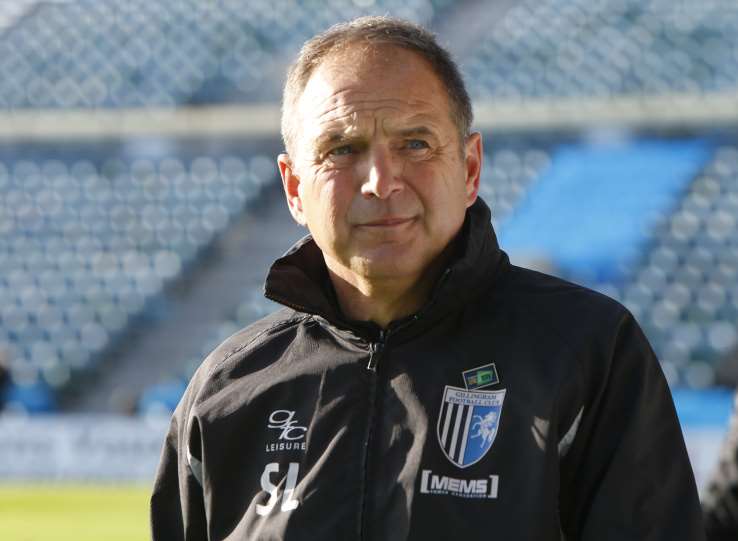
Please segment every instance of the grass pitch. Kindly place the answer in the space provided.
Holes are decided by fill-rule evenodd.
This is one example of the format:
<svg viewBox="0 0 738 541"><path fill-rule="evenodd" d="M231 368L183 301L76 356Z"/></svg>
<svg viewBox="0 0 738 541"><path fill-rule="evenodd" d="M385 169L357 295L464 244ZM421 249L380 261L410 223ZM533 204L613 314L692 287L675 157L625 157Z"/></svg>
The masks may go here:
<svg viewBox="0 0 738 541"><path fill-rule="evenodd" d="M0 540L5 541L144 541L150 540L148 510L150 488L145 486L115 485L0 485Z"/></svg>

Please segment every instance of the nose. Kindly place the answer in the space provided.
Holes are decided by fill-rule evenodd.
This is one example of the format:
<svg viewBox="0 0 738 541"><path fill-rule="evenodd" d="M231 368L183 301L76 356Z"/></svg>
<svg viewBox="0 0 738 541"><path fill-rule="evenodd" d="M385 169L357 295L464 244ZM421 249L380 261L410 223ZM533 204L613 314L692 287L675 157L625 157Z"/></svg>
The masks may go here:
<svg viewBox="0 0 738 541"><path fill-rule="evenodd" d="M396 157L391 152L387 147L377 146L367 153L368 165L361 188L362 195L367 198L375 197L381 199L386 199L403 188L403 183L401 179L402 173L402 165Z"/></svg>

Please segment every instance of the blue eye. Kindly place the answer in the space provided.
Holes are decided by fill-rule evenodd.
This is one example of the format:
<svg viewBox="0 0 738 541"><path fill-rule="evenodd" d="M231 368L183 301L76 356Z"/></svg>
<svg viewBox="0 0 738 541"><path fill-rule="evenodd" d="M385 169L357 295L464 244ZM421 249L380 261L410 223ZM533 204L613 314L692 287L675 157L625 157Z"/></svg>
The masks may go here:
<svg viewBox="0 0 738 541"><path fill-rule="evenodd" d="M420 150L430 148L427 142L423 140L417 139L412 140L408 140L406 144L406 148L413 150Z"/></svg>
<svg viewBox="0 0 738 541"><path fill-rule="evenodd" d="M337 147L328 152L329 154L335 156L343 156L351 154L353 151L352 145L342 145L344 146Z"/></svg>

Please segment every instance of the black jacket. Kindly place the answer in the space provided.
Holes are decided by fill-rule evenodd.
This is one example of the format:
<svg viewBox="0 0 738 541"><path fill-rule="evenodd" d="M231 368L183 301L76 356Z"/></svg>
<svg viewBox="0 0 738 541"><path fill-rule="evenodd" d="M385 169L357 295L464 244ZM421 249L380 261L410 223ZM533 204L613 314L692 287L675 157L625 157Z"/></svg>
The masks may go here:
<svg viewBox="0 0 738 541"><path fill-rule="evenodd" d="M497 244L486 205L480 200L471 208L456 244L458 253L421 312L392 324L385 332L370 323L345 321L338 308L319 249L308 236L273 265L266 283L266 295L288 307L235 334L212 353L198 369L174 415L164 448L151 502L153 540L522 540L549 541L702 540L704 535L693 476L667 384L652 351L632 315L611 299L570 283L511 265Z"/></svg>
<svg viewBox="0 0 738 541"><path fill-rule="evenodd" d="M727 433L722 444L718 465L712 475L706 491L703 506L705 527L708 541L735 541L738 537L738 393L735 397L735 404Z"/></svg>

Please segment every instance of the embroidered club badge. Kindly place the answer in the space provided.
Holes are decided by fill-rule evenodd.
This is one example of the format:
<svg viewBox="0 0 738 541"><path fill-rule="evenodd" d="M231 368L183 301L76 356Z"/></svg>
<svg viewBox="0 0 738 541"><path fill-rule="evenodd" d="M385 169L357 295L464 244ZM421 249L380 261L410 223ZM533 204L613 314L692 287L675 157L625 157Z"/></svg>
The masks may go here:
<svg viewBox="0 0 738 541"><path fill-rule="evenodd" d="M437 424L437 435L441 448L448 459L455 465L461 468L469 467L482 459L491 447L497 435L506 389L491 391L469 390L446 385Z"/></svg>

